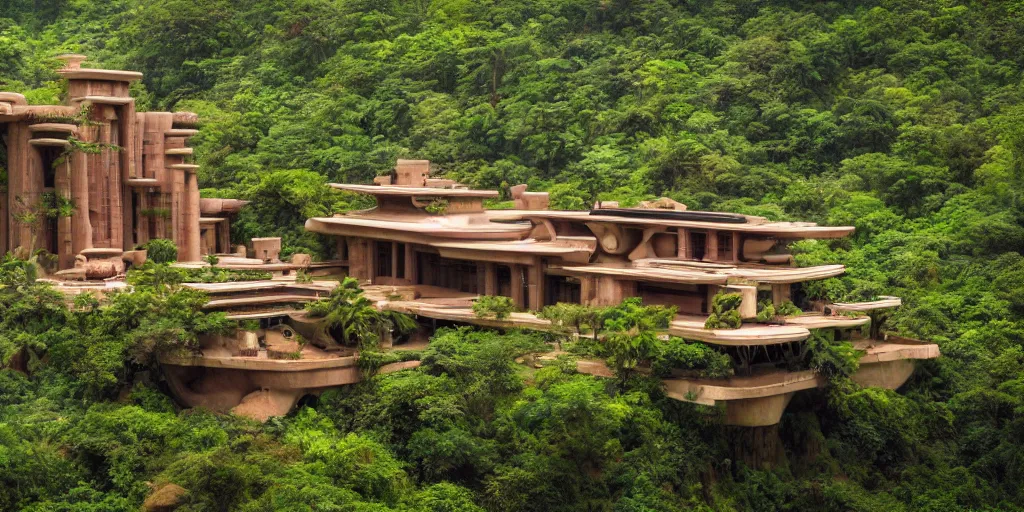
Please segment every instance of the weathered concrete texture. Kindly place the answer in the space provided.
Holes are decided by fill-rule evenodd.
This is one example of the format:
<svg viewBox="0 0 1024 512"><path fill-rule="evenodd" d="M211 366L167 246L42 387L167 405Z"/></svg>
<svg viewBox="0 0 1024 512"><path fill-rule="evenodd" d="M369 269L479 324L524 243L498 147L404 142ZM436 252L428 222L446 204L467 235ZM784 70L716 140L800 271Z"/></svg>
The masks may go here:
<svg viewBox="0 0 1024 512"><path fill-rule="evenodd" d="M754 376L717 379L683 378L668 378L663 380L666 395L672 399L705 405L723 404L725 408L725 424L733 426L753 427L776 425L795 393L809 389L820 388L826 385L826 380L811 370L788 372L780 370ZM870 346L862 345L858 348L866 351L860 362L860 368L850 377L861 386L899 389L913 374L916 360L938 357L938 349L934 344L910 345L894 343L878 343ZM581 360L576 364L579 372L602 377L609 377L614 375L603 361L591 361Z"/></svg>
<svg viewBox="0 0 1024 512"><path fill-rule="evenodd" d="M232 413L263 421L270 417L287 414L301 397L331 388L360 382L364 372L357 367L358 352L341 347L332 339L321 339L325 334L318 323L322 320L307 318L303 312L276 314L286 322L255 331L239 331L233 335L213 335L201 337L199 353L189 355L161 355L160 362L170 389L179 402L188 407L203 407L222 413ZM418 360L387 365L377 370L383 373L416 367ZM218 283L230 287L233 283Z"/></svg>
<svg viewBox="0 0 1024 512"><path fill-rule="evenodd" d="M230 412L263 421L270 417L287 414L302 396L321 393L325 389L356 383L362 379L362 372L356 365L357 357L353 356L322 359L271 360L234 356L211 357L204 355L187 358L163 358L161 362L171 391L182 404L189 407L202 407L223 413ZM419 366L419 360L387 365L379 369L380 374Z"/></svg>

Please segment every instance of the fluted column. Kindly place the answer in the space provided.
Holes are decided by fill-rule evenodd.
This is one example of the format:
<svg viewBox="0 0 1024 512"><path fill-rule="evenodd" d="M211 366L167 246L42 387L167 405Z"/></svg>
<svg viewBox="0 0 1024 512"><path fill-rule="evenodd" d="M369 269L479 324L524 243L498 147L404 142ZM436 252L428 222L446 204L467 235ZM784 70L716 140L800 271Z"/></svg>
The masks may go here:
<svg viewBox="0 0 1024 512"><path fill-rule="evenodd" d="M77 255L84 250L93 247L93 238L90 217L88 159L88 154L81 152L73 152L70 156L71 169L70 186L71 199L74 206L74 211L72 215L72 252Z"/></svg>

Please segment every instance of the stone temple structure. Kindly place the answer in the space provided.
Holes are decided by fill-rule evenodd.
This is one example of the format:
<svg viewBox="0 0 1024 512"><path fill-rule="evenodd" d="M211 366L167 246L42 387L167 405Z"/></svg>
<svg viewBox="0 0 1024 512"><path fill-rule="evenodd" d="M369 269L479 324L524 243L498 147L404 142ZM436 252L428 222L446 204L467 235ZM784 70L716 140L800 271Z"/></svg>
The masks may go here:
<svg viewBox="0 0 1024 512"><path fill-rule="evenodd" d="M547 322L530 313L516 313L506 320L476 317L471 310L472 300L481 295L509 296L522 311L536 311L559 302L603 306L614 305L629 297L641 297L644 303L676 306L679 312L666 333L712 345L732 358L735 376L725 379L697 379L682 371L663 382L669 397L707 405L725 404L727 424L742 426L775 425L795 392L825 385L824 379L810 370L789 371L804 355L811 335L850 342L864 353L854 380L865 386L898 388L912 375L915 360L938 357L937 345L881 335L870 323L901 303L898 298L882 297L868 303L831 303L807 299L807 282L839 276L846 270L843 265L799 267L787 247L795 240L841 238L853 233L853 227L827 227L805 222L770 222L763 218L718 212L687 211L685 205L664 198L633 209L606 203L587 211L551 211L546 194L527 192L525 186L512 187L514 210L485 210L483 200L499 198L496 191L467 190L447 181L429 179L428 161L400 161L393 174L372 185L331 185L338 189L375 196L377 208L308 220L305 229L335 237L346 273L367 283L368 290L386 298L380 306L435 320L503 327L546 328ZM714 296L721 292L739 294L743 299L738 309L743 322L739 328L705 328ZM759 304L768 302L777 308L792 301L803 307L803 313L756 322ZM600 375L610 375L603 363L580 361L579 370Z"/></svg>
<svg viewBox="0 0 1024 512"><path fill-rule="evenodd" d="M137 112L135 102L129 93L130 84L142 78L142 73L82 67L85 56L62 55L65 67L57 72L67 80L67 94L63 105L28 105L20 94L0 92L0 135L6 149L7 188L0 196L0 254L20 247L31 250L44 249L56 256L59 270L75 268L77 260L117 260L126 251L155 238L169 238L178 245L180 261L199 261L205 252L230 252L227 236L229 219L242 204L232 200L201 200L191 148L187 146L188 139L197 133L198 116L188 112Z"/></svg>
<svg viewBox="0 0 1024 512"><path fill-rule="evenodd" d="M733 374L724 378L705 378L681 368L662 380L667 396L678 400L723 408L725 424L741 427L776 426L794 394L826 385L826 379L804 365L811 341L849 342L863 354L853 380L864 386L898 389L912 375L917 360L939 357L938 345L879 333L878 322L902 301L891 296L860 303L834 303L810 298L807 283L841 275L844 265L798 267L788 245L794 240L840 238L853 233L853 227L827 227L804 222L771 222L759 217L716 212L691 211L667 198L624 209L608 201L588 211L549 211L547 193L528 192L525 186L512 187L513 209L485 209L485 200L499 198L498 191L471 190L450 180L432 178L428 161L399 160L392 174L376 178L373 185L330 185L338 189L375 196L377 207L307 220L306 229L336 239L336 260L308 265L309 272L339 272L357 279L378 308L415 315L426 333L438 325L474 325L496 328L553 329L550 322L535 315L543 307L561 302L611 307L630 297L640 297L646 305L674 305L679 312L663 333L708 344L731 358ZM333 286L328 281L300 282L277 279L262 282L190 284L211 294L207 309L224 311L230 318L259 322L259 327L202 340L199 353L161 357L170 388L182 403L263 419L287 413L302 397L360 380L357 350L339 347L317 322L295 306L327 296ZM738 328L706 327L714 298L721 292L740 295ZM508 296L520 310L504 319L476 315L471 307L481 295ZM582 372L609 378L613 372L601 361L580 360L576 367ZM275 248L256 238L252 245L257 259L272 260ZM759 306L769 303L788 314L758 320ZM418 365L417 361L390 364L380 371L394 371ZM392 351L423 347L421 342L392 345Z"/></svg>

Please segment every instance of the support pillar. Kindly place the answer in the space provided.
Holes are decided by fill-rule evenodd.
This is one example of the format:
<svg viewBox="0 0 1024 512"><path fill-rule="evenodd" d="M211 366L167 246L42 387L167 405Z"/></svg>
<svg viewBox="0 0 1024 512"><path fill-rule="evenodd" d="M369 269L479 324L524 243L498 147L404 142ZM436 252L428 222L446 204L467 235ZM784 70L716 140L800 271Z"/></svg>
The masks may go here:
<svg viewBox="0 0 1024 512"><path fill-rule="evenodd" d="M184 256L180 259L184 261L201 261L199 217L200 219L198 176L192 171L186 171L181 173L184 179L184 195L183 202L184 210L182 220L183 241L185 249Z"/></svg>
<svg viewBox="0 0 1024 512"><path fill-rule="evenodd" d="M772 297L773 303L776 307L788 300L791 300L791 293L792 285L788 282L783 284L772 284Z"/></svg>
<svg viewBox="0 0 1024 512"><path fill-rule="evenodd" d="M58 216L57 221L57 245L55 249L58 259L58 268L66 269L74 267L74 259L76 254L73 250L72 217L68 216ZM64 162L55 169L55 196L66 201L71 201L71 174L72 162L66 158Z"/></svg>
<svg viewBox="0 0 1024 512"><path fill-rule="evenodd" d="M379 241L367 241L366 243L368 250L366 261L367 271L367 275L371 285L380 284L377 273L378 265L378 257L379 253L378 244L387 243Z"/></svg>
<svg viewBox="0 0 1024 512"><path fill-rule="evenodd" d="M417 280L417 267L416 254L411 243L407 243L404 245L405 249L405 256L404 260L405 264L404 274L406 279L408 280L410 284L415 284Z"/></svg>
<svg viewBox="0 0 1024 512"><path fill-rule="evenodd" d="M71 166L70 192L74 210L72 217L72 252L76 255L85 250L93 247L93 236L90 218L90 204L88 164L88 155L81 152L73 152L69 159Z"/></svg>
<svg viewBox="0 0 1024 512"><path fill-rule="evenodd" d="M537 258L534 263L528 267L528 278L529 300L528 307L532 310L538 311L543 308L544 298L544 278L543 263L541 259Z"/></svg>
<svg viewBox="0 0 1024 512"><path fill-rule="evenodd" d="M689 244L689 231L684 228L677 228L677 258L683 260L691 258Z"/></svg>
<svg viewBox="0 0 1024 512"><path fill-rule="evenodd" d="M511 297L517 308L525 308L526 306L523 290L523 266L519 264L510 264L511 284Z"/></svg>
<svg viewBox="0 0 1024 512"><path fill-rule="evenodd" d="M141 245L146 244L150 238L150 226L149 217L143 213L151 210L150 199L151 195L148 190L142 189L137 192L138 204L134 212L135 220L135 243Z"/></svg>
<svg viewBox="0 0 1024 512"><path fill-rule="evenodd" d="M219 252L226 253L231 253L230 244L230 219L226 218L216 225L217 237L217 245L219 248ZM214 252L217 252L216 247ZM344 243L342 239L342 243Z"/></svg>
<svg viewBox="0 0 1024 512"><path fill-rule="evenodd" d="M370 241L364 239L350 238L348 240L349 266L348 275L361 281L370 280L372 277L372 260L370 256L372 245Z"/></svg>
<svg viewBox="0 0 1024 512"><path fill-rule="evenodd" d="M740 259L742 244L742 236L740 232L734 231L732 234L732 261L735 263L739 263Z"/></svg>
<svg viewBox="0 0 1024 512"><path fill-rule="evenodd" d="M101 149L105 171L105 195L108 201L106 211L109 218L107 236L110 248L124 248L124 215L122 178L121 173L121 156L119 151L115 151L112 146L120 147L120 129L117 123L118 119L115 107L102 105L103 109L98 109L103 115L103 124L100 131L102 142L107 146Z"/></svg>
<svg viewBox="0 0 1024 512"><path fill-rule="evenodd" d="M706 243L705 260L710 261L718 261L718 231L708 229L706 237L707 242Z"/></svg>
<svg viewBox="0 0 1024 512"><path fill-rule="evenodd" d="M9 216L11 221L9 249L13 249L19 246L31 251L45 246L40 236L43 231L44 218L39 214L39 210L44 180L43 163L38 151L28 143L32 136L27 124L19 122L11 124L8 134L8 194Z"/></svg>
<svg viewBox="0 0 1024 512"><path fill-rule="evenodd" d="M167 170L171 175L171 215L169 221L171 238L178 247L180 256L185 262L184 256L187 252L186 242L183 227L183 222L187 205L185 197L185 172L172 169Z"/></svg>
<svg viewBox="0 0 1024 512"><path fill-rule="evenodd" d="M493 262L486 262L484 265L484 283L483 294L491 296L497 295L497 265Z"/></svg>

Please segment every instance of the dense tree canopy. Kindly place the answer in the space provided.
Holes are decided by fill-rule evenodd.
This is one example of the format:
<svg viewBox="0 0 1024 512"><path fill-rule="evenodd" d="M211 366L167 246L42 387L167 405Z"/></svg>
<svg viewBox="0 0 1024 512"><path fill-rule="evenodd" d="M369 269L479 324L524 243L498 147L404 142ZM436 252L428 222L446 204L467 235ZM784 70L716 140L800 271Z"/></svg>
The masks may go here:
<svg viewBox="0 0 1024 512"><path fill-rule="evenodd" d="M197 411L179 413L142 373L149 342L173 324L141 322L159 305L174 301L187 345L191 330L217 327L194 311L198 298L185 293L118 298L108 309L84 301L69 309L48 290L31 286L21 263L5 263L0 282L0 356L35 354L32 377L0 369L0 510L136 510L151 482L185 486L190 509L410 510L913 510L1020 509L1024 471L1024 207L1018 197L1024 176L1024 8L1018 1L940 0L807 1L803 0L503 0L499 1L229 0L0 0L0 89L24 92L32 103L56 102L63 91L53 72L58 52L86 53L97 66L141 70L146 78L132 87L141 108L196 110L205 122L195 140L204 192L254 200L241 214L234 239L282 235L286 250L329 256L329 244L301 229L305 217L366 205L365 200L331 192L321 185L333 181L367 182L399 157L426 158L463 183L503 190L520 182L551 193L556 208L581 208L598 199L634 202L664 194L697 209L721 209L782 219L857 226L851 239L794 244L800 264L845 263L847 275L804 286L803 294L833 299L901 295L907 304L888 320L887 329L939 342L944 358L924 364L903 392L841 388L795 400L778 429L787 453L769 471L750 468L730 452L738 434L719 427L715 413L667 400L645 379L604 383L550 366L535 372L511 365L510 359L535 347L532 337L452 331L436 337L419 370L377 377L364 386L328 393L317 406L262 427ZM693 347L677 346L673 358L694 358Z"/></svg>

